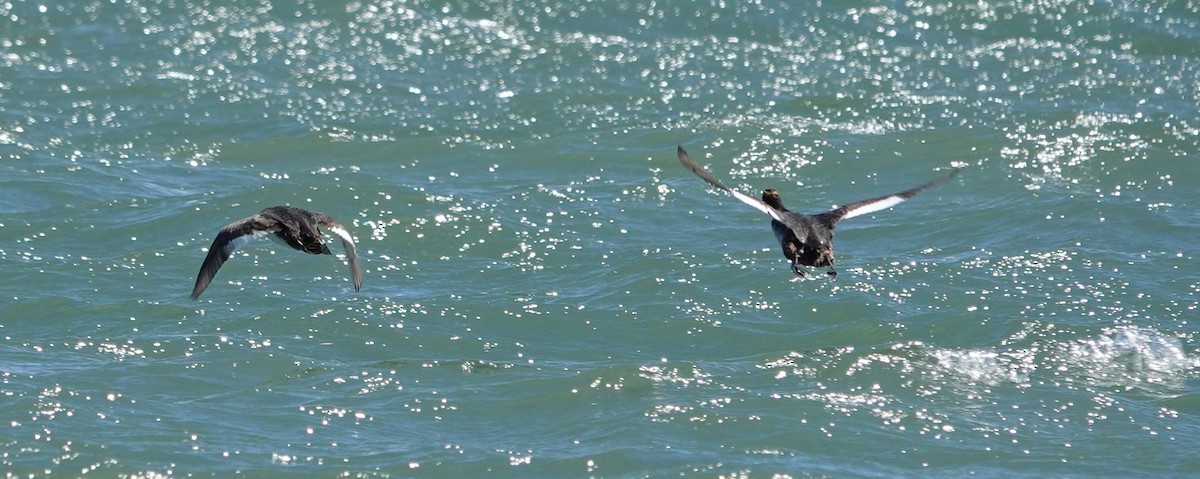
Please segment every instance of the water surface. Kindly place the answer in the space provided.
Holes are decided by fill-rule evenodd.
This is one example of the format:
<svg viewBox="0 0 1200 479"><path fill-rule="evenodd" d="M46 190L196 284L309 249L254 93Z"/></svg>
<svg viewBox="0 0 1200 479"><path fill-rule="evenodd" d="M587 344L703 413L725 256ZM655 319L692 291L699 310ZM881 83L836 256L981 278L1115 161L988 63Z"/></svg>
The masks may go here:
<svg viewBox="0 0 1200 479"><path fill-rule="evenodd" d="M9 1L0 4L0 267L0 470L18 477L458 477L487 475L549 477L1186 477L1200 473L1197 233L1200 9L1188 2L773 2L429 2ZM673 151L680 143L717 175L745 191L778 188L791 208L808 212L907 188L961 166L960 177L895 208L846 221L837 228L838 279L794 279L771 237L766 217L709 187L678 165ZM220 226L280 203L333 214L357 237L367 278L356 295L340 259L302 255L262 240L234 255L198 302L187 298L206 249Z"/></svg>

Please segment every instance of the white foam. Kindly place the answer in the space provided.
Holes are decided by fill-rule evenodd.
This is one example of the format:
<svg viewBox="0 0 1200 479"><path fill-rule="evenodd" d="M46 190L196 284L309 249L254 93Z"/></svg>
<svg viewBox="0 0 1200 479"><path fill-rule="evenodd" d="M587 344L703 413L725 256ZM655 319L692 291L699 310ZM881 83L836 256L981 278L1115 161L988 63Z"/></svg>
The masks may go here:
<svg viewBox="0 0 1200 479"><path fill-rule="evenodd" d="M1057 363L1056 371L1097 386L1151 387L1178 385L1195 369L1200 365L1200 361L1186 352L1180 340L1152 329L1133 327L1112 328L1096 336L1067 343L1051 360Z"/></svg>

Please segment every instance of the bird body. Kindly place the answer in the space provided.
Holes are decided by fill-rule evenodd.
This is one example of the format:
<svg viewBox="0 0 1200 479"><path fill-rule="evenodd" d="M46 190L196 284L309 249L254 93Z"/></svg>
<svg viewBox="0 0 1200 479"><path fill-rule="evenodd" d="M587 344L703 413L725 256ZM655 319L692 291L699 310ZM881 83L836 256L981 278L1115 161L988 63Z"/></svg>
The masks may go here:
<svg viewBox="0 0 1200 479"><path fill-rule="evenodd" d="M806 276L803 266L826 267L830 277L836 276L835 261L833 250L833 234L836 224L841 220L889 208L912 197L925 190L943 183L954 177L958 172L957 168L939 179L893 194L847 204L822 213L811 215L792 212L784 206L777 190L765 189L759 199L727 186L692 159L683 148L679 147L676 153L683 166L711 185L726 191L739 200L771 216L772 229L785 257L790 261L793 271L800 276Z"/></svg>
<svg viewBox="0 0 1200 479"><path fill-rule="evenodd" d="M274 206L221 228L211 246L198 274L192 294L192 299L197 299L208 286L224 262L238 249L253 240L266 236L279 243L310 254L332 254L322 235L321 227L339 238L345 250L351 277L357 292L361 289L362 274L352 237L341 224L326 214L288 206Z"/></svg>

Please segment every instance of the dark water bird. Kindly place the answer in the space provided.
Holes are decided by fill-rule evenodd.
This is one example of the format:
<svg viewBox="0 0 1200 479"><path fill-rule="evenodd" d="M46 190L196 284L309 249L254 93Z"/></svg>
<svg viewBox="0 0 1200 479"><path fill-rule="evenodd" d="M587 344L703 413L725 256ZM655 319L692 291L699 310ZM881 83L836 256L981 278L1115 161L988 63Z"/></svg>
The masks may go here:
<svg viewBox="0 0 1200 479"><path fill-rule="evenodd" d="M724 184L692 159L681 146L677 150L678 157L683 166L711 185L726 191L739 200L769 215L772 219L772 228L785 256L791 263L792 270L799 276L805 276L807 272L802 266L827 267L829 276L836 277L835 262L832 242L835 225L841 220L890 208L930 188L941 184L953 178L958 172L957 167L939 179L893 194L847 204L826 212L813 215L800 214L788 210L783 204L779 193L772 188L763 191L761 200L729 187Z"/></svg>
<svg viewBox="0 0 1200 479"><path fill-rule="evenodd" d="M224 262L240 247L253 240L266 236L277 242L310 254L332 254L322 237L321 228L338 236L345 250L355 291L361 290L362 274L352 237L343 226L330 216L326 214L288 206L276 206L267 208L256 214L229 224L219 231L211 246L198 274L191 297L196 300L208 286Z"/></svg>

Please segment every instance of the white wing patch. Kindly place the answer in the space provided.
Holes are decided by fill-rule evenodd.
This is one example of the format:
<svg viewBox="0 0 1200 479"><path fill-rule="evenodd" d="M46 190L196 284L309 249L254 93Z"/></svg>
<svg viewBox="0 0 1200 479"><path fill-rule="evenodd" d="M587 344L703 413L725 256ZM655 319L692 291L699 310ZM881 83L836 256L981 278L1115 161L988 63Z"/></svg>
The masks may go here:
<svg viewBox="0 0 1200 479"><path fill-rule="evenodd" d="M361 290L362 280L362 270L358 260L353 239L349 232L339 225L335 224L328 224L324 227L332 233L340 238L343 246L346 252L346 259L349 265L351 276L356 291Z"/></svg>
<svg viewBox="0 0 1200 479"><path fill-rule="evenodd" d="M733 196L739 200L767 214L777 221L783 221L779 212L779 211L762 201L732 188L726 188L727 191Z"/></svg>
<svg viewBox="0 0 1200 479"><path fill-rule="evenodd" d="M327 225L326 228L340 238L346 250L348 255L354 253L354 242L352 237L348 231L339 226L331 226Z"/></svg>
<svg viewBox="0 0 1200 479"><path fill-rule="evenodd" d="M735 189L728 187L704 168L697 163L680 146L677 150L678 157L683 166L711 185L723 189L739 200L767 214L777 221L784 222L779 211L759 199L741 192Z"/></svg>
<svg viewBox="0 0 1200 479"><path fill-rule="evenodd" d="M230 240L223 248L228 255L232 255L232 253L246 244L252 241L264 237L272 232L265 230L256 230L251 233L236 237Z"/></svg>
<svg viewBox="0 0 1200 479"><path fill-rule="evenodd" d="M896 195L892 195L870 203L848 210L842 219L848 219L857 216L871 213L890 208L906 200L906 198Z"/></svg>

